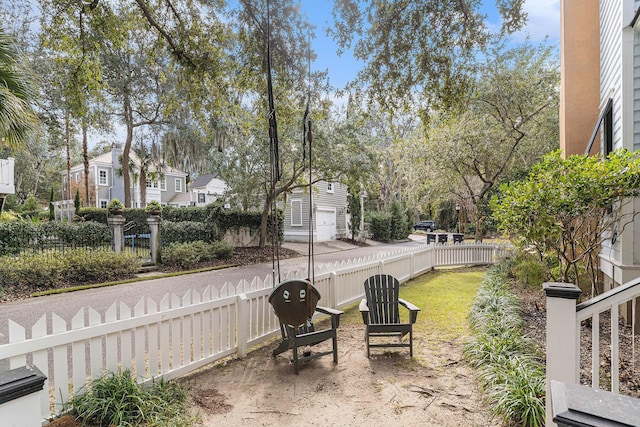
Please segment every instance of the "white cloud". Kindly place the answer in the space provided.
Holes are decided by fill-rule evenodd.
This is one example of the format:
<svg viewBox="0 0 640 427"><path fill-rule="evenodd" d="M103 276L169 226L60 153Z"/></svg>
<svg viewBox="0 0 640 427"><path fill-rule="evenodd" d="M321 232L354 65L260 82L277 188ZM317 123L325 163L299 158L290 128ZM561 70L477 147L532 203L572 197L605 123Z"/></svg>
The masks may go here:
<svg viewBox="0 0 640 427"><path fill-rule="evenodd" d="M524 10L528 15L528 19L526 27L521 31L513 35L514 39L520 41L524 40L528 34L532 41L543 41L547 35L550 41L559 41L560 35L560 0L526 0L524 6Z"/></svg>

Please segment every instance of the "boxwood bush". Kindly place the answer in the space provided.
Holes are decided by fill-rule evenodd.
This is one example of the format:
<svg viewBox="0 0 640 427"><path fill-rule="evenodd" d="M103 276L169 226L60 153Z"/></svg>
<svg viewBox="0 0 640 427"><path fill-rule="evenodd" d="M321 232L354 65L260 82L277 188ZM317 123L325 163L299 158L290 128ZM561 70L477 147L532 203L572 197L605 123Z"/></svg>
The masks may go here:
<svg viewBox="0 0 640 427"><path fill-rule="evenodd" d="M21 293L28 293L40 290L51 289L84 284L132 278L140 267L140 262L135 255L124 253L117 254L110 251L79 249L73 249L62 252L55 252L25 253L18 257L8 256L0 257L0 287L13 289Z"/></svg>
<svg viewBox="0 0 640 427"><path fill-rule="evenodd" d="M226 259L232 254L234 249L232 245L224 241L220 241L209 243L202 241L197 241L193 242L178 242L172 243L163 248L162 253L162 264L169 266L176 266L182 268L191 268L199 262L215 259Z"/></svg>

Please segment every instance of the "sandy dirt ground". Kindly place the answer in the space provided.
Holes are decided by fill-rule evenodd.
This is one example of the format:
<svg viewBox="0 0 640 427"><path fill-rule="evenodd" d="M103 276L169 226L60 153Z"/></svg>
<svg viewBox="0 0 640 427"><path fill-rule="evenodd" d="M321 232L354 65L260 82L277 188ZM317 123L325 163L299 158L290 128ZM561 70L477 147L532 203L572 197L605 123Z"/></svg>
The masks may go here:
<svg viewBox="0 0 640 427"><path fill-rule="evenodd" d="M408 349L372 349L372 357L367 359L363 325L346 325L340 327L338 334L339 362L335 365L330 355L307 362L301 367L299 375L294 374L290 351L273 358L270 354L276 345L276 341L253 351L245 359L234 359L204 368L181 379L194 398L194 410L199 411L203 426L273 426L296 425L302 426L373 425L381 423L386 426L501 426L500 420L493 418L484 402L474 380L473 372L462 359L462 342L439 342L437 337L414 336L414 358L410 359Z"/></svg>

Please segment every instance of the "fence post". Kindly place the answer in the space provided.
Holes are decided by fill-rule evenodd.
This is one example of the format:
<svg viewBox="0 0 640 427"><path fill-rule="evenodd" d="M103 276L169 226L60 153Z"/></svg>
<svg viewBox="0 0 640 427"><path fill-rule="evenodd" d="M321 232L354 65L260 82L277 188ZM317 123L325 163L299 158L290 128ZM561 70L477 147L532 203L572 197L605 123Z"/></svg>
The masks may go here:
<svg viewBox="0 0 640 427"><path fill-rule="evenodd" d="M329 307L332 308L336 309L337 307L337 275L335 271L331 271L330 274L329 282L330 296Z"/></svg>
<svg viewBox="0 0 640 427"><path fill-rule="evenodd" d="M415 276L415 264L414 253L410 253L410 267L409 278L410 280L414 278Z"/></svg>
<svg viewBox="0 0 640 427"><path fill-rule="evenodd" d="M160 246L160 242L161 238L160 231L161 217L156 215L152 215L147 218L147 222L149 226L150 230L150 245L151 259L154 265L159 265L161 261Z"/></svg>
<svg viewBox="0 0 640 427"><path fill-rule="evenodd" d="M47 410L46 414L39 411L42 394L48 394L48 390L44 389L46 376L34 366L28 366L0 372L0 417L3 425L18 426L37 426L42 425L42 421L49 415Z"/></svg>
<svg viewBox="0 0 640 427"><path fill-rule="evenodd" d="M237 296L237 310L238 316L237 327L238 357L243 358L246 356L248 346L249 332L251 328L250 321L249 305L247 296L244 293Z"/></svg>
<svg viewBox="0 0 640 427"><path fill-rule="evenodd" d="M119 253L123 250L124 246L124 234L123 227L126 220L122 215L112 215L107 218L107 222L113 231L113 240L112 247L115 253Z"/></svg>
<svg viewBox="0 0 640 427"><path fill-rule="evenodd" d="M548 282L543 284L543 288L546 295L546 406L546 427L554 426L552 408L551 390L550 385L552 380L567 383L577 383L579 349L578 342L579 334L576 323L576 301L582 292L575 284Z"/></svg>

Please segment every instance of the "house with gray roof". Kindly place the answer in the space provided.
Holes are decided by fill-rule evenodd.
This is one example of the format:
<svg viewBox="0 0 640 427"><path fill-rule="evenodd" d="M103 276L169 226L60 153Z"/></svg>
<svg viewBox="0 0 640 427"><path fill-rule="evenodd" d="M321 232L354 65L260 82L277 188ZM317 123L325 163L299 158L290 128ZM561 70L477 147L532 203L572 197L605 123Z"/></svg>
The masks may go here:
<svg viewBox="0 0 640 427"><path fill-rule="evenodd" d="M314 241L327 241L346 237L350 219L347 210L347 185L337 182L319 181L312 186L313 207L310 200L308 189L297 189L290 193L285 204L284 237L285 241L300 242L309 242L310 230ZM313 215L309 216L311 208Z"/></svg>
<svg viewBox="0 0 640 427"><path fill-rule="evenodd" d="M189 186L189 202L188 206L205 206L216 201L224 196L229 189L227 183L212 173L198 176Z"/></svg>
<svg viewBox="0 0 640 427"><path fill-rule="evenodd" d="M132 151L130 155L131 199L130 207L142 207L154 199L164 205L179 205L176 201L188 195L187 186L187 173L183 172L164 164L149 166L147 171L146 192L144 203L142 203L139 179L140 169L140 160ZM121 163L122 151L120 144L113 144L111 151L89 160L89 179L90 205L100 208L106 208L110 200L116 198L124 202L124 182ZM66 171L62 171L62 191L66 198L72 199L77 188L84 189L84 164L76 164L71 169L68 181Z"/></svg>

